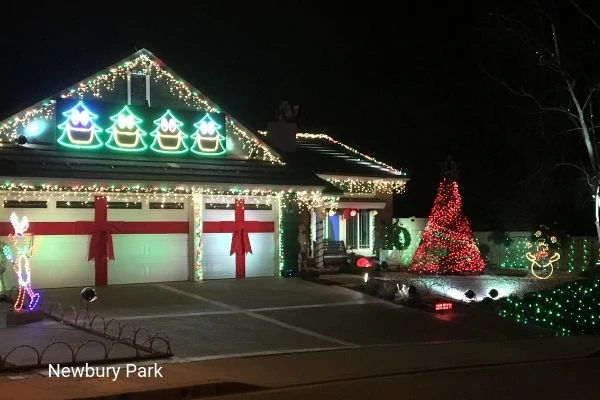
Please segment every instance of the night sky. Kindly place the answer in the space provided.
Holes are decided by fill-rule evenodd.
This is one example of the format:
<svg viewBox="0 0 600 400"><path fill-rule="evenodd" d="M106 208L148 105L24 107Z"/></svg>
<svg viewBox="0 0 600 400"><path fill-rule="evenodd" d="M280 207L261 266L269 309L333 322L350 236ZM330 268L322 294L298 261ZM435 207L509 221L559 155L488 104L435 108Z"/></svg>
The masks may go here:
<svg viewBox="0 0 600 400"><path fill-rule="evenodd" d="M399 2L399 11L372 9L378 14L345 16L346 6L325 10L297 2L290 6L240 8L192 5L170 9L166 2L159 11L146 3L136 8L118 5L111 12L75 7L69 12L59 11L51 3L29 15L27 10L7 11L2 18L14 21L16 28L4 23L0 29L3 40L3 61L0 65L0 115L1 119L70 85L144 47L251 129L265 129L280 101L286 100L301 106L298 121L300 132L325 132L366 153L407 171L412 179L405 194L396 201L395 216L428 216L440 177L439 163L450 153L458 165L464 207L475 229L531 229L534 224L555 222L574 234L591 233L592 207L578 174L554 168L566 149L575 149L567 156L585 161L578 152L579 138L541 129L531 105L511 94L488 76L484 70L518 85L533 82L543 88L525 50L502 30L488 12L522 15L530 5L523 2L440 2ZM543 2L550 12L561 16L560 26L574 36L590 34L573 28L584 24L567 0ZM583 1L578 4L600 19L600 10ZM589 29L600 40L600 30Z"/></svg>

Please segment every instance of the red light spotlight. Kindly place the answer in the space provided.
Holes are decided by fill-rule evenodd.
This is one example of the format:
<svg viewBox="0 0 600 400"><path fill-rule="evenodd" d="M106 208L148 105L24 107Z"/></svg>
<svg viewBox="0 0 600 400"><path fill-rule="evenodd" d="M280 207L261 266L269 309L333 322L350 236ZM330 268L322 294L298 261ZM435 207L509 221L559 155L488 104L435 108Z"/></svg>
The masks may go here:
<svg viewBox="0 0 600 400"><path fill-rule="evenodd" d="M448 311L452 310L453 307L453 303L451 302L436 302L434 306L434 310L438 312L444 311Z"/></svg>
<svg viewBox="0 0 600 400"><path fill-rule="evenodd" d="M358 259L357 258L356 265L359 268L369 268L372 266L372 262L368 259L364 257L362 257Z"/></svg>
<svg viewBox="0 0 600 400"><path fill-rule="evenodd" d="M350 215L351 217L355 217L357 215L357 211L354 209L350 211Z"/></svg>

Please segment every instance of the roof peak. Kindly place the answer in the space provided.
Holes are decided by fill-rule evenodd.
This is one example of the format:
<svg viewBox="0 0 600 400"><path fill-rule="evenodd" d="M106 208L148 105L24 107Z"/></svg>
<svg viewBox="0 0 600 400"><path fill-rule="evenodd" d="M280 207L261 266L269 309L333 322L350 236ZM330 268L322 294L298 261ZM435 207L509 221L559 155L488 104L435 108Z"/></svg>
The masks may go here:
<svg viewBox="0 0 600 400"><path fill-rule="evenodd" d="M0 122L0 143L12 143L31 121L37 118L52 120L55 115L55 105L58 99L71 99L96 100L101 98L105 101L121 96L119 102L125 103L122 86L123 82L128 80L132 73L140 73L152 78L152 84L163 85L168 88L164 93L170 93L174 100L184 108L209 112L224 112L220 106L173 70L147 48L142 48L83 79L77 81L73 84L28 107L24 108ZM232 135L248 157L282 165L281 156L267 145L257 138L255 134L227 112L227 125ZM170 104L164 108L171 108Z"/></svg>

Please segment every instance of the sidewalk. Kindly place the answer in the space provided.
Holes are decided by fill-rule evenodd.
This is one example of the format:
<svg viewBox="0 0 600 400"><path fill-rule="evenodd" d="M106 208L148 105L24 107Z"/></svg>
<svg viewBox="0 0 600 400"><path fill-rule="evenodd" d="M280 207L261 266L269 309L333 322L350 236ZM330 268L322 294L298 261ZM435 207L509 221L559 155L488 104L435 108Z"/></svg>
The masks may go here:
<svg viewBox="0 0 600 400"><path fill-rule="evenodd" d="M161 363L163 378L121 377L114 382L109 378L50 378L40 376L15 380L5 376L0 377L0 399L58 399L91 398L116 399L118 394L173 389L172 394L136 395L127 398L167 398L187 387L192 395L243 392L253 388L243 387L240 383L266 388L282 388L289 386L363 377L396 374L406 372L469 366L537 361L584 356L600 350L600 337L558 337L512 341L475 341L364 347L355 349L333 350L316 352L213 360L181 363L175 359L168 363Z"/></svg>

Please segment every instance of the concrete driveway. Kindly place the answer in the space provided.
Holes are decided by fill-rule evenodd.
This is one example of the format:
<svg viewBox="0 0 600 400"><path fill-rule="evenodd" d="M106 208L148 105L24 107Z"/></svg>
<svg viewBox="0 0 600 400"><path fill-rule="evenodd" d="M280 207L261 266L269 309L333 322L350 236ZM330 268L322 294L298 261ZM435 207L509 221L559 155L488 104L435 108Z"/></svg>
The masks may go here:
<svg viewBox="0 0 600 400"><path fill-rule="evenodd" d="M325 286L298 279L280 278L256 278L252 279L111 286L98 289L99 299L90 306L90 314L100 313L106 318L114 318L154 332L162 332L168 335L175 357L188 361L239 356L312 351L324 349L432 342L473 341L484 339L505 339L537 337L546 334L542 331L516 325L487 314L450 314L442 316L395 305L340 286ZM80 305L79 288L44 290L46 309L51 302Z"/></svg>

